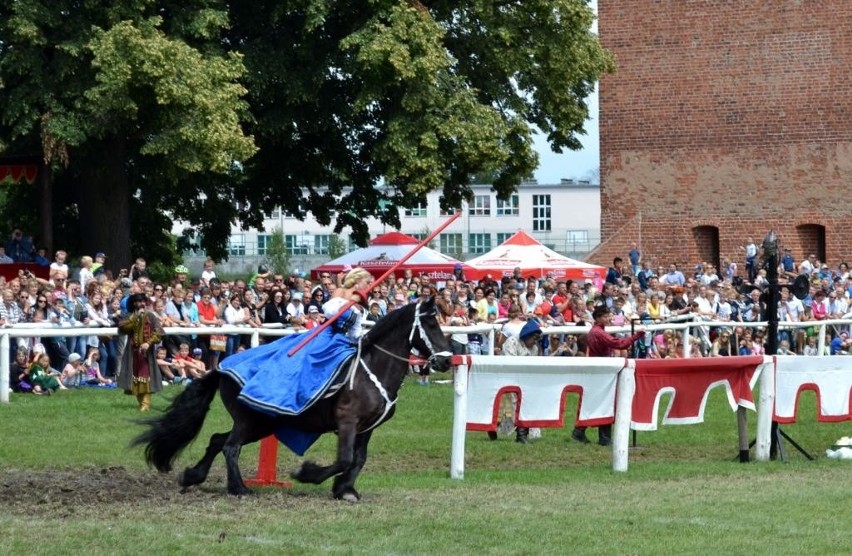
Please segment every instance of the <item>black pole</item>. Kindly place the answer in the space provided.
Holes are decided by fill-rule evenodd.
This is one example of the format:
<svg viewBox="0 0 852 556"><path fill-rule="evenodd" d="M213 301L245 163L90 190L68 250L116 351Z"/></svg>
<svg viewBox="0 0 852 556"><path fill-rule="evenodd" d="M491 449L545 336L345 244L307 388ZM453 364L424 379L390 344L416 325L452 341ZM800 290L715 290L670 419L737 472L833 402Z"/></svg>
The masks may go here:
<svg viewBox="0 0 852 556"><path fill-rule="evenodd" d="M766 319L768 323L767 338L765 349L766 354L772 356L777 355L778 345L778 315L777 310L780 294L780 288L778 284L778 267L777 238L774 231L770 231L763 240L764 267L767 273L768 286L766 290ZM782 437L787 439L793 446L809 460L815 459L789 436L781 430L777 421L773 420L771 426L770 459L776 459L776 454L780 453L782 462L786 462L787 458L782 445Z"/></svg>

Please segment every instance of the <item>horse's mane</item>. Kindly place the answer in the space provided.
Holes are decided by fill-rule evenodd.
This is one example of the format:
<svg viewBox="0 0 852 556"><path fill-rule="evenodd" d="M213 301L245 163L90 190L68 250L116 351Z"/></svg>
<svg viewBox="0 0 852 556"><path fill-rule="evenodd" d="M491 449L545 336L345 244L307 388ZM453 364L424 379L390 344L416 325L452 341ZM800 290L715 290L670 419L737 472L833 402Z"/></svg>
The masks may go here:
<svg viewBox="0 0 852 556"><path fill-rule="evenodd" d="M379 320L362 338L362 347L367 347L379 339L386 336L399 329L405 323L408 327L413 321L413 314L417 307L417 303L410 303L402 308L394 310L390 312Z"/></svg>

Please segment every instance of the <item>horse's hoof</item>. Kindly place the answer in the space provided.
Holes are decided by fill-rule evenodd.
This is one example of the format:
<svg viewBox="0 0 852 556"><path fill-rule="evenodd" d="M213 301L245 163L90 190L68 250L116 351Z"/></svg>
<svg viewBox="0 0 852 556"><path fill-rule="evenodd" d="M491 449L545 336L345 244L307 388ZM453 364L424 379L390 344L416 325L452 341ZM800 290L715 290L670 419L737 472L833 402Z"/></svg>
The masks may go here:
<svg viewBox="0 0 852 556"><path fill-rule="evenodd" d="M355 503L359 501L361 497L359 493L353 489L350 489L335 495L337 499L352 503Z"/></svg>
<svg viewBox="0 0 852 556"><path fill-rule="evenodd" d="M290 472L290 477L296 481L303 482L302 477L304 467L304 463L300 463L294 470Z"/></svg>

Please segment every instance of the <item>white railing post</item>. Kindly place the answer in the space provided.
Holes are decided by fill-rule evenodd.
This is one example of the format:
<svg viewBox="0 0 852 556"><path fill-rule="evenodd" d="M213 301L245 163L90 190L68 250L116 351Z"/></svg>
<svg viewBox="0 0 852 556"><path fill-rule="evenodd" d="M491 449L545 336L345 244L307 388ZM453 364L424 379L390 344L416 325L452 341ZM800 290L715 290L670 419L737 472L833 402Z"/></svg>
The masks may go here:
<svg viewBox="0 0 852 556"><path fill-rule="evenodd" d="M10 374L10 337L8 333L0 334L0 363L0 403L9 403Z"/></svg>
<svg viewBox="0 0 852 556"><path fill-rule="evenodd" d="M756 440L755 449L755 460L760 461L768 461L770 456L771 434L771 426L775 403L775 388L776 356L764 357L764 363L759 381L759 396L757 408ZM771 361L771 365L766 364Z"/></svg>
<svg viewBox="0 0 852 556"><path fill-rule="evenodd" d="M690 327L688 324L683 330L683 358L691 358L691 350L692 346L691 341L691 332Z"/></svg>
<svg viewBox="0 0 852 556"><path fill-rule="evenodd" d="M469 357L463 357L463 363L457 366L454 373L454 400L450 471L451 479L464 479L464 465L467 415L467 393L468 389Z"/></svg>
<svg viewBox="0 0 852 556"><path fill-rule="evenodd" d="M826 323L822 322L819 326L818 339L818 356L824 356L825 348L826 346L825 341L825 337Z"/></svg>
<svg viewBox="0 0 852 556"><path fill-rule="evenodd" d="M260 345L260 336L259 332L256 328L251 335L250 344L252 348L256 347Z"/></svg>
<svg viewBox="0 0 852 556"><path fill-rule="evenodd" d="M612 461L613 471L620 472L627 472L629 463L629 446L630 426L632 419L632 406L636 388L635 375L635 360L627 360L627 365L619 372L617 383L615 417L612 440Z"/></svg>

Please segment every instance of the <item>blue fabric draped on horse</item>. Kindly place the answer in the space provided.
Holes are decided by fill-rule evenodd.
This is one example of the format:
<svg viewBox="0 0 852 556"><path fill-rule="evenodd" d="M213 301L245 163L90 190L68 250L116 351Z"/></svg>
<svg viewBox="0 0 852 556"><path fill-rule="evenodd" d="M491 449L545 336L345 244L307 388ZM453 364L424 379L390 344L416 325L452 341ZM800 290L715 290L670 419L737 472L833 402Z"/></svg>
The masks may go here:
<svg viewBox="0 0 852 556"><path fill-rule="evenodd" d="M297 395L286 394L286 404L271 403L262 385L243 396L244 387L264 376L274 382L276 365L292 365L285 355L295 340L283 339L226 360L228 368L256 368L245 373L212 373L194 382L177 397L163 415L143 421L149 428L132 441L134 445L145 445L146 461L162 472L170 471L177 456L200 432L210 405L217 391L235 423L229 432L213 434L203 457L196 465L185 469L179 478L179 485L186 487L204 482L216 454L223 452L227 465L227 489L230 494L248 493L240 472L238 461L241 446L255 442L286 427L310 435L336 431L338 438L337 461L325 467L306 460L291 476L298 481L318 484L334 476L332 491L335 498L354 501L361 498L353 485L366 460L368 444L374 428L392 417L398 392L408 371L408 356L414 348L437 371L449 369L449 345L437 322L434 298L392 311L361 339L360 353L348 381L332 395L324 397L334 371L327 368L326 363L337 370L353 347L339 331L332 331L315 346L308 344L309 354L301 355L304 364L323 368L319 377L297 377L294 382L311 385L306 391ZM302 408L302 402L312 401L311 405ZM252 361L263 365L252 367Z"/></svg>
<svg viewBox="0 0 852 556"><path fill-rule="evenodd" d="M337 322L318 335L303 349L290 356L288 352L304 339L302 334L287 336L270 343L232 355L220 363L222 373L230 377L242 387L238 400L255 410L273 416L297 415L303 412L324 395L339 376L344 373L356 351L356 345L346 337L341 326ZM274 432L276 437L297 455L302 456L321 434L304 432L289 426L283 426ZM345 327L346 318L345 314L340 320Z"/></svg>

